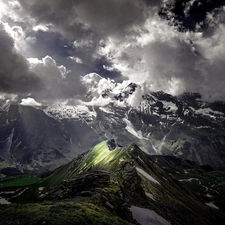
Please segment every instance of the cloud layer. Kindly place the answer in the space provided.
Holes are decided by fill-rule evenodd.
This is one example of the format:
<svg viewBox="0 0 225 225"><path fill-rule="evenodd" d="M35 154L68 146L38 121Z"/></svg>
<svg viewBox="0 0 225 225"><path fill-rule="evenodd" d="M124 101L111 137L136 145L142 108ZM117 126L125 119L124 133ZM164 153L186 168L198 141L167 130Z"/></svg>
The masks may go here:
<svg viewBox="0 0 225 225"><path fill-rule="evenodd" d="M207 101L225 100L224 78L225 70L225 8L217 4L196 0L182 2L169 0L157 1L137 0L36 0L0 0L0 46L3 53L0 58L0 98L7 100L8 96L17 96L18 102L29 98L44 104L60 100L82 99L89 90L101 90L108 86L116 84L109 79L114 78L123 82L122 86L131 82L135 82L141 85L141 93L161 90L176 95L185 92L199 92ZM91 79L91 75L81 78L86 74L91 74L95 72L105 79L97 79L99 83L94 85L90 80L89 86L84 85L83 79ZM98 104L98 96L94 97L89 104Z"/></svg>

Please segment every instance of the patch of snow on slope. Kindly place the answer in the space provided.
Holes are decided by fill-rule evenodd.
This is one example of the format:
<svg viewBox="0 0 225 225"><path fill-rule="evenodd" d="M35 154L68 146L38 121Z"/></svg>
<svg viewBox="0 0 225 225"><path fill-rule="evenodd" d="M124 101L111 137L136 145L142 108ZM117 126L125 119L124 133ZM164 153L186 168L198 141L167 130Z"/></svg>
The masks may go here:
<svg viewBox="0 0 225 225"><path fill-rule="evenodd" d="M140 168L136 167L137 172L139 172L140 173L148 179L155 183L160 185L160 183L154 178Z"/></svg>
<svg viewBox="0 0 225 225"><path fill-rule="evenodd" d="M179 108L176 106L177 105L172 102L162 101L161 101L163 104L164 108L168 109L169 108L170 108L169 111L175 111Z"/></svg>
<svg viewBox="0 0 225 225"><path fill-rule="evenodd" d="M112 114L112 109L110 112L110 109L105 107L100 107L99 109L104 112L110 114Z"/></svg>
<svg viewBox="0 0 225 225"><path fill-rule="evenodd" d="M49 106L42 110L48 115L48 116L59 119L68 118L78 119L96 117L96 112L94 111L90 111L88 107L83 105L70 106L62 104L63 105L58 104L54 104L56 105Z"/></svg>
<svg viewBox="0 0 225 225"><path fill-rule="evenodd" d="M4 105L0 107L0 109L6 112L8 112L10 108L10 104L6 104L8 103L4 104Z"/></svg>
<svg viewBox="0 0 225 225"><path fill-rule="evenodd" d="M127 125L126 128L127 131L136 137L140 139L144 139L149 140L148 138L143 137L142 132L140 131L135 131L135 130L132 125L132 124L129 120L124 118L123 120L126 124Z"/></svg>
<svg viewBox="0 0 225 225"><path fill-rule="evenodd" d="M131 213L132 211L133 218L137 220L141 225L148 225L152 224L157 225L172 225L169 222L159 215L154 211L149 209L137 207L135 206L131 206L130 209Z"/></svg>
<svg viewBox="0 0 225 225"><path fill-rule="evenodd" d="M208 193L207 192L206 196L212 198L213 196Z"/></svg>
<svg viewBox="0 0 225 225"><path fill-rule="evenodd" d="M154 201L155 201L154 196L151 194L146 192L145 195L146 193L146 197L147 196L153 200Z"/></svg>
<svg viewBox="0 0 225 225"><path fill-rule="evenodd" d="M1 197L0 198L0 205L12 204L9 202L5 199Z"/></svg>
<svg viewBox="0 0 225 225"><path fill-rule="evenodd" d="M213 204L213 202L209 203L204 203L207 205L211 207L219 210L219 208Z"/></svg>
<svg viewBox="0 0 225 225"><path fill-rule="evenodd" d="M194 114L198 114L208 116L214 118L216 116L224 116L224 113L218 111L214 111L210 108L201 108L197 110L196 111L193 107L189 107L196 113Z"/></svg>
<svg viewBox="0 0 225 225"><path fill-rule="evenodd" d="M208 126L199 126L195 128L199 129L210 129L212 127Z"/></svg>

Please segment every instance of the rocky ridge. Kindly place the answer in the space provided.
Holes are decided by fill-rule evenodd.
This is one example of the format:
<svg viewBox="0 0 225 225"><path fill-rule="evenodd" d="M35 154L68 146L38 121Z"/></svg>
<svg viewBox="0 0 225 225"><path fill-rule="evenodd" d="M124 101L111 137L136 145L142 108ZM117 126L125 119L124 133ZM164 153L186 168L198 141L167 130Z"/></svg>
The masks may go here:
<svg viewBox="0 0 225 225"><path fill-rule="evenodd" d="M98 145L92 150L42 177L39 181L28 187L24 186L25 190L20 196L8 198L7 200L17 203L24 201L24 197L28 203L36 199L39 205L33 202L31 206L35 209L44 207L43 202L48 201L49 212L51 216L53 208L63 207L62 211L58 211L57 217L62 218L67 218L67 213L72 206L75 211L77 216L73 217L73 224L79 224L79 217L82 211L76 211L81 207L87 206L95 212L88 214L88 224L96 224L96 218L93 217L96 211L106 213L102 217L106 214L111 216L119 224L123 223L126 224L142 224L146 221L156 224L166 225L173 224L177 225L190 224L211 224L217 221L217 224L224 224L225 219L223 208L213 208L211 204L203 201L186 187L176 178L168 173L168 167L165 169L155 162L160 160L144 153L135 143L125 148L118 147L112 151L109 150L106 141ZM11 213L11 217L25 225L31 223L37 224L39 216L30 218L28 209L27 221L21 220L21 212L12 205L4 206L4 209L0 207L0 218L7 222L9 218L7 212ZM42 221L48 221L48 214L41 218ZM179 163L173 160L173 170L176 164L179 168ZM106 224L110 224L110 221L104 220ZM26 204L21 208L28 208ZM186 161L186 166L191 164ZM67 224L64 220L61 224ZM1 191L5 190L0 187ZM71 211L70 215L74 215ZM95 207L93 210L93 203Z"/></svg>

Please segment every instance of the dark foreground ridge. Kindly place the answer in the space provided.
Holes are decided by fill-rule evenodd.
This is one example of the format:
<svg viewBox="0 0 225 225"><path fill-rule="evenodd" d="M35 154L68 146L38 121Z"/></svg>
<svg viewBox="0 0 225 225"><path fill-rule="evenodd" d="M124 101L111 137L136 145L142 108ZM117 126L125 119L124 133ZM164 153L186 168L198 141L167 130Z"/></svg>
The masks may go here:
<svg viewBox="0 0 225 225"><path fill-rule="evenodd" d="M0 221L4 221L5 225L14 224L55 224L135 224L150 224L167 225L171 224L180 225L188 225L193 224L199 225L216 224L225 224L224 209L224 204L217 202L215 193L221 194L221 200L223 197L222 180L224 176L223 172L209 171L207 167L202 167L195 163L175 158L164 158L164 156L150 156L145 153L135 144L125 148L117 147L112 151L108 148L107 142L102 142L96 146L93 150L76 158L72 161L50 172L43 173L39 176L24 175L7 177L3 179L0 184L0 203L14 203L0 206ZM210 194L206 190L208 184L206 181L210 176L216 178L219 189L213 192L212 187L208 188ZM205 182L192 183L192 180L198 179ZM206 187L204 190L200 188Z"/></svg>

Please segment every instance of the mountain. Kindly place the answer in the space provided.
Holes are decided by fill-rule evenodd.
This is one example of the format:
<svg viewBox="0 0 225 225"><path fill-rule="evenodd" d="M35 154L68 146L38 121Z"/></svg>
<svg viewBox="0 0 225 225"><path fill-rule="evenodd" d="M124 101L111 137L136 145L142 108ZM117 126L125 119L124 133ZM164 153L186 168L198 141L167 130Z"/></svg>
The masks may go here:
<svg viewBox="0 0 225 225"><path fill-rule="evenodd" d="M13 105L7 104L0 108L0 168L2 168L2 173L8 174L13 173L13 174L18 173L31 171L32 172L39 172L48 168L55 168L69 161L81 152L101 141L89 126L81 120L74 118L67 120L62 119L58 120L46 115L42 109L27 106L17 105Z"/></svg>
<svg viewBox="0 0 225 225"><path fill-rule="evenodd" d="M185 159L195 161L202 165L207 164L216 168L223 167L225 160L225 153L224 149L225 137L225 104L221 102L210 103L203 101L198 93L185 93L179 96L174 96L161 92L157 92L140 95L137 89L140 88L135 84L131 83L119 93L115 94L109 91L102 93L102 97L111 100L110 104L105 106L89 108L90 112L94 113L92 121L88 121L88 124L98 135L107 139L115 139L123 146L129 145L133 142L137 144L146 152L152 154L173 155ZM129 104L132 98L138 98L139 103L133 106Z"/></svg>
<svg viewBox="0 0 225 225"><path fill-rule="evenodd" d="M76 156L90 149L99 142L105 140L114 139L122 146L126 146L132 143L136 143L144 151L152 155L169 155L197 162L202 165L210 165L214 168L219 168L223 169L225 161L225 153L224 149L225 139L225 104L222 102L217 102L211 103L203 101L198 93L185 93L179 96L174 96L161 92L156 92L145 94L138 93L139 86L132 83L118 93L114 93L110 90L102 91L101 96L111 103L103 106L90 106L80 105L74 106L60 105L56 105L34 108L36 107L9 104L3 105L0 109L0 163L1 173L5 174L27 172L40 172L46 169L55 168L60 165L69 161Z"/></svg>
<svg viewBox="0 0 225 225"><path fill-rule="evenodd" d="M96 130L100 128L109 138L114 138L123 145L129 144L129 139L145 149L151 154L158 154L173 155L178 157L195 161L201 164L208 164L214 167L223 167L225 158L224 143L224 124L224 103L220 102L214 103L207 103L201 100L201 95L189 93L176 97L161 92L156 93L151 93L143 96L139 107L132 107L128 106L124 108L118 108L113 104L105 108L101 107L95 110L97 115L94 125ZM126 101L123 98L119 101Z"/></svg>
<svg viewBox="0 0 225 225"><path fill-rule="evenodd" d="M176 175L185 166L183 171L192 170L192 174L201 172L204 176L213 172L212 168L202 167L193 162L183 160L172 157L168 160L167 156L151 156L145 153L135 144L125 147L117 147L113 150L108 148L107 142L102 142L96 146L90 151L81 155L70 162L50 172L41 174L35 178L30 175L17 176L13 176L3 179L0 184L1 197L7 202L24 203L19 208L16 204L0 206L0 219L6 224L18 223L23 225L30 224L143 224L141 225L149 224L166 225L173 224L177 225L196 224L219 224L224 224L225 220L224 208L220 208L220 206L208 199L204 201L189 188L185 186L177 179L171 175L172 170ZM218 175L216 179L224 182L224 173L223 178Z"/></svg>

